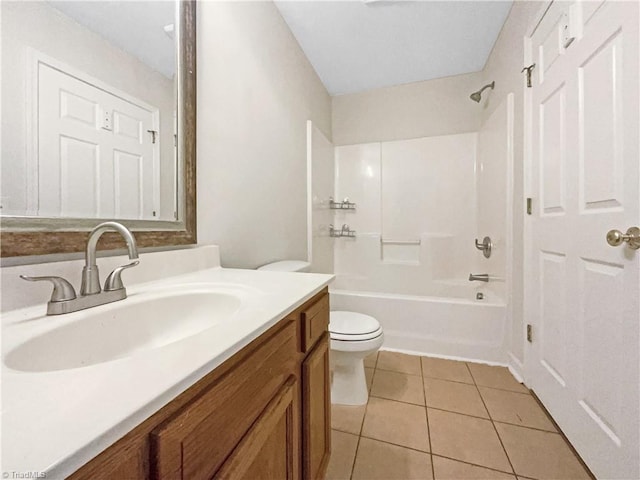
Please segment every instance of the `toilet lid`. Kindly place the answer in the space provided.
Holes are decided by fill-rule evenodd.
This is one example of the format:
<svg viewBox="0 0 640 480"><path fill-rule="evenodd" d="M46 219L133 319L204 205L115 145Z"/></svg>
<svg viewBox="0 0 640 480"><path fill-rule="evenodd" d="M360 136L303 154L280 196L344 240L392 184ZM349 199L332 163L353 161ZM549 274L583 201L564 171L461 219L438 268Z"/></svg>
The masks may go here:
<svg viewBox="0 0 640 480"><path fill-rule="evenodd" d="M382 329L378 321L373 317L359 313L347 311L330 311L330 322L329 329L332 339L357 341L358 340L366 340L378 337L382 334Z"/></svg>

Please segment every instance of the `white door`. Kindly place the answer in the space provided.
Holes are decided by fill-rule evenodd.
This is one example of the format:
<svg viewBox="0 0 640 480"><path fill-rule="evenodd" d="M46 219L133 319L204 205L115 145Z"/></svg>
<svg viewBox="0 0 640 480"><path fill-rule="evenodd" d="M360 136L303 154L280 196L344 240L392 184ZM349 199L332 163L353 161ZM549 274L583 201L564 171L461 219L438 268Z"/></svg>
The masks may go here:
<svg viewBox="0 0 640 480"><path fill-rule="evenodd" d="M639 434L640 426L640 354L640 252L625 245L611 248L604 239L611 228L625 231L632 226L640 226L639 121L638 2L626 2L554 2L531 37L531 58L535 65L532 91L532 191L535 205L531 222L531 254L527 276L528 322L533 324L533 342L527 354L527 380L597 478L640 478ZM571 25L566 36L564 26Z"/></svg>
<svg viewBox="0 0 640 480"><path fill-rule="evenodd" d="M139 106L44 63L38 63L38 93L37 110L38 146L37 189L31 189L38 192L37 215L52 217L142 219L159 219L157 200L159 193L159 137L156 125L157 112Z"/></svg>

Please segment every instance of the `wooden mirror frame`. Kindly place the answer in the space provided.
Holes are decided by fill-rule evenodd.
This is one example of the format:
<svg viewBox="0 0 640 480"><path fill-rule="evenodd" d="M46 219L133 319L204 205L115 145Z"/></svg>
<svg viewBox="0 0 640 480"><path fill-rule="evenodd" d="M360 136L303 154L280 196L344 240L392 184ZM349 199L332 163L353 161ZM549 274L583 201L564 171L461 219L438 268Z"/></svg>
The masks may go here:
<svg viewBox="0 0 640 480"><path fill-rule="evenodd" d="M154 230L151 222L142 222L146 226L140 227L135 226L136 221L119 221L133 230L138 248L189 245L197 242L196 229L196 0L178 0L179 28L178 96L177 100L178 114L178 155L183 159L181 171L183 183L178 189L182 216L180 228L168 228L164 230ZM9 257L80 252L85 249L89 232L95 225L110 219L80 220L75 223L82 224L82 230L65 225L65 220L44 222L36 217L8 217L0 220L2 227L0 231L0 257ZM101 236L98 249L105 250L124 248L126 244L118 234L108 233Z"/></svg>

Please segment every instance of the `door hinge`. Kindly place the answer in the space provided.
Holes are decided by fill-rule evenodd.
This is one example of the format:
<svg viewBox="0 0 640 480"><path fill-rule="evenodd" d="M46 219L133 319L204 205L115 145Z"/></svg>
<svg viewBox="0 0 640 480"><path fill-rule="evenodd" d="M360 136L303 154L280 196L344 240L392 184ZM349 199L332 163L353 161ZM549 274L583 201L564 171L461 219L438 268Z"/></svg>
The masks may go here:
<svg viewBox="0 0 640 480"><path fill-rule="evenodd" d="M562 16L561 32L562 34L562 43L565 49L569 47L575 39L575 36L572 36L572 28L570 16L566 12Z"/></svg>
<svg viewBox="0 0 640 480"><path fill-rule="evenodd" d="M527 324L526 333L527 342L532 343L533 334L532 333L532 326L531 324Z"/></svg>
<svg viewBox="0 0 640 480"><path fill-rule="evenodd" d="M105 110L103 113L102 125L102 129L109 131L112 131L112 113L111 111Z"/></svg>
<svg viewBox="0 0 640 480"><path fill-rule="evenodd" d="M532 199L531 197L527 197L526 200L526 211L527 215L531 215L532 213Z"/></svg>
<svg viewBox="0 0 640 480"><path fill-rule="evenodd" d="M148 133L151 133L152 137L152 143L154 144L156 143L156 139L157 137L158 131L154 130L147 130Z"/></svg>

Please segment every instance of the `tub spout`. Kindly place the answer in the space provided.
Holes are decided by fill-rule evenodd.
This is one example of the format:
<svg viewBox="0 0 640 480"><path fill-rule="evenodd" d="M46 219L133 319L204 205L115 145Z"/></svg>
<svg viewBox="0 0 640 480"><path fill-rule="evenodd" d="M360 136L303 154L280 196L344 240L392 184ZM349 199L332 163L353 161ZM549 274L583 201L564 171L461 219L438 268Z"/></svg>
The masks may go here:
<svg viewBox="0 0 640 480"><path fill-rule="evenodd" d="M488 282L489 280L489 275L487 274L470 274L469 277L469 281L475 281Z"/></svg>

